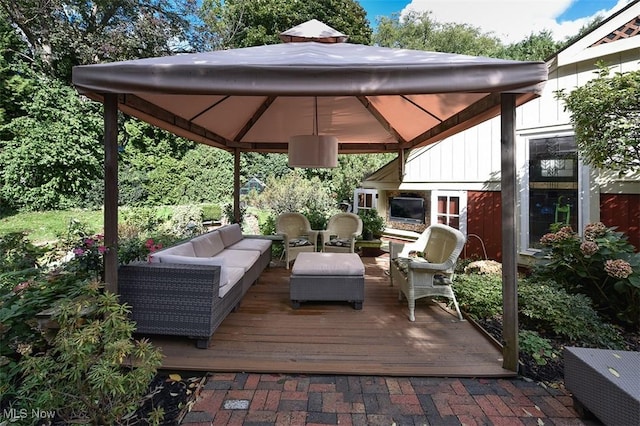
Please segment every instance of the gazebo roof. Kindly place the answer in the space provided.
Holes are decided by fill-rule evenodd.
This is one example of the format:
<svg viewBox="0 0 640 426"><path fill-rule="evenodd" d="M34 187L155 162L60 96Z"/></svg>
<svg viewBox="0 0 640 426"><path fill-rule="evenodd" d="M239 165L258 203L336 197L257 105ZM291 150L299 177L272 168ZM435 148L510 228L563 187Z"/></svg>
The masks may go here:
<svg viewBox="0 0 640 426"><path fill-rule="evenodd" d="M102 100L105 93L118 93L119 110L194 141L232 151L287 152L289 138L295 135L316 133L338 137L340 153L393 152L430 144L500 114L500 93L515 93L517 106L539 95L547 78L547 66L542 62L524 62L462 55L339 43L327 43L324 35L340 42L343 34L317 21L311 21L281 34L286 38L305 41L236 49L73 67L73 82L79 91L96 100Z"/></svg>

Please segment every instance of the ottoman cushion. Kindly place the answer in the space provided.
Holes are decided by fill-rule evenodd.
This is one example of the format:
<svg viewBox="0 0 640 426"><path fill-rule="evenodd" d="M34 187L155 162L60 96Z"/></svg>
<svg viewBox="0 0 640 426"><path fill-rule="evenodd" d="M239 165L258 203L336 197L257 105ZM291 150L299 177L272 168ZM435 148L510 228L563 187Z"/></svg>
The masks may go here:
<svg viewBox="0 0 640 426"><path fill-rule="evenodd" d="M299 253L292 270L293 275L339 276L364 276L364 266L358 255L354 253Z"/></svg>

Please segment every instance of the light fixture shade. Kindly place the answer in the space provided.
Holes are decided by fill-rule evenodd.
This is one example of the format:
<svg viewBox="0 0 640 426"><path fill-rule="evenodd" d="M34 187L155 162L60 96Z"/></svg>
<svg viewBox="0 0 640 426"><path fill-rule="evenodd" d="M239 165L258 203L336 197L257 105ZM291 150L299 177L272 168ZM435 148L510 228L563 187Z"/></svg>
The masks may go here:
<svg viewBox="0 0 640 426"><path fill-rule="evenodd" d="M338 148L338 140L335 136L321 135L297 135L290 138L288 146L288 151L289 167L310 168L332 168L337 166Z"/></svg>

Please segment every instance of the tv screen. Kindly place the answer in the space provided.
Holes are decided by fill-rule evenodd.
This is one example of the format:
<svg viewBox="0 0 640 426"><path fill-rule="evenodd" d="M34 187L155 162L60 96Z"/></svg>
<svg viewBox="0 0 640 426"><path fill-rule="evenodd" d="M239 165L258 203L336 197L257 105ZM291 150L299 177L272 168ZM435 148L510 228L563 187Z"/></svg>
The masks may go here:
<svg viewBox="0 0 640 426"><path fill-rule="evenodd" d="M418 223L424 223L425 212L424 207L424 201L422 198L412 197L394 197L390 199L390 219L396 221Z"/></svg>

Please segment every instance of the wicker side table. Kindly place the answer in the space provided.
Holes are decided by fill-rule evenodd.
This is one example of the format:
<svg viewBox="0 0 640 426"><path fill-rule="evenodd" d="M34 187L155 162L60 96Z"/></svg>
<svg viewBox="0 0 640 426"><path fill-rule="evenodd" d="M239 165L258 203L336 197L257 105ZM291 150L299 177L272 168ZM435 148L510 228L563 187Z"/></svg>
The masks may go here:
<svg viewBox="0 0 640 426"><path fill-rule="evenodd" d="M565 386L573 395L575 407L579 414L585 415L590 412L606 425L640 425L640 352L623 351L572 347L566 347L564 351L565 371Z"/></svg>

